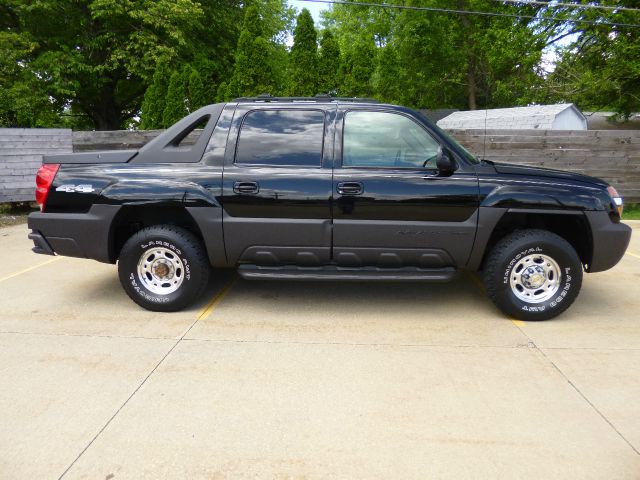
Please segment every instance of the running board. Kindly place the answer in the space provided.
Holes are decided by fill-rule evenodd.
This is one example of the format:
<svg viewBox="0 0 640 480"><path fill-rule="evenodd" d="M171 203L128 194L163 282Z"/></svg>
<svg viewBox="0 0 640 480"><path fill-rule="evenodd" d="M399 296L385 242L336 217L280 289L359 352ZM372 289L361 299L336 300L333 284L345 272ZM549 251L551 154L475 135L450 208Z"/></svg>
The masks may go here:
<svg viewBox="0 0 640 480"><path fill-rule="evenodd" d="M355 268L349 267L340 267L332 265L317 267L280 266L261 266L244 264L239 266L238 271L240 276L245 279L257 280L262 279L289 280L306 280L311 281L328 280L351 281L414 281L447 282L454 278L456 271L453 267L426 269L412 267L398 268L388 268L366 267Z"/></svg>

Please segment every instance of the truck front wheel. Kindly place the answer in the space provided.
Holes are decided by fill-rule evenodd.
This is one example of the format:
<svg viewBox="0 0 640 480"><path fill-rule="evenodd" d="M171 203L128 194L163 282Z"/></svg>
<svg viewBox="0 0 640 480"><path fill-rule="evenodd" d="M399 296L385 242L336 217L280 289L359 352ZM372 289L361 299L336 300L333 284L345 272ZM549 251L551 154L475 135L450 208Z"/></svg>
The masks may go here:
<svg viewBox="0 0 640 480"><path fill-rule="evenodd" d="M574 248L563 238L551 232L542 230L528 229L514 232L499 241L491 251L486 260L483 273L484 283L488 294L492 301L506 314L522 320L546 320L554 317L565 311L577 297L582 284L582 264Z"/></svg>
<svg viewBox="0 0 640 480"><path fill-rule="evenodd" d="M118 270L120 281L125 291L134 302L146 309L154 311L177 311L187 306L201 295L208 282L210 268L204 247L197 237L185 229L173 226L154 226L140 230L127 240L121 251L118 262Z"/></svg>

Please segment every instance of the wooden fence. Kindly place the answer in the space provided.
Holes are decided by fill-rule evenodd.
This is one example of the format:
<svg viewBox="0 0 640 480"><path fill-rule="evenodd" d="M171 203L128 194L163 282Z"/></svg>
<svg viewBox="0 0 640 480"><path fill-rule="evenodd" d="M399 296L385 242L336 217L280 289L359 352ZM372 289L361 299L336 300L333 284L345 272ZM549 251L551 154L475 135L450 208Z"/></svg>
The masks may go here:
<svg viewBox="0 0 640 480"><path fill-rule="evenodd" d="M463 130L452 130L450 134L475 155L496 161L546 167L577 172L602 178L613 184L628 202L640 202L640 131L615 131L491 130ZM72 132L68 130L18 129L0 129L0 202L33 200L34 176L44 153L66 153L72 151L88 151L116 149L137 149L159 134L159 131Z"/></svg>
<svg viewBox="0 0 640 480"><path fill-rule="evenodd" d="M160 134L163 130L147 130L145 131L83 131L73 132L73 152L93 151L138 149Z"/></svg>
<svg viewBox="0 0 640 480"><path fill-rule="evenodd" d="M453 130L449 132L471 152L489 160L571 171L601 178L614 185L627 201L640 202L640 131L635 130L562 131L558 130L488 130L485 137L485 130Z"/></svg>
<svg viewBox="0 0 640 480"><path fill-rule="evenodd" d="M72 152L72 141L71 130L65 129L10 129L0 128L0 203L9 202L34 201L35 175L42 161L42 154L68 153Z"/></svg>

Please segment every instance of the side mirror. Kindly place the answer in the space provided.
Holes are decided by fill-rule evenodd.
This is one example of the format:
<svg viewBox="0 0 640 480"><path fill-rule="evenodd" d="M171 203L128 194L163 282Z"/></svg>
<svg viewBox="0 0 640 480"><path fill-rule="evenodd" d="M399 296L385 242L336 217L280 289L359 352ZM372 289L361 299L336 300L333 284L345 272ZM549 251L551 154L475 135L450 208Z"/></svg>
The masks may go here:
<svg viewBox="0 0 640 480"><path fill-rule="evenodd" d="M446 149L441 146L437 153L436 166L438 170L441 175L450 175L454 172L455 168L455 163L451 156L450 152Z"/></svg>

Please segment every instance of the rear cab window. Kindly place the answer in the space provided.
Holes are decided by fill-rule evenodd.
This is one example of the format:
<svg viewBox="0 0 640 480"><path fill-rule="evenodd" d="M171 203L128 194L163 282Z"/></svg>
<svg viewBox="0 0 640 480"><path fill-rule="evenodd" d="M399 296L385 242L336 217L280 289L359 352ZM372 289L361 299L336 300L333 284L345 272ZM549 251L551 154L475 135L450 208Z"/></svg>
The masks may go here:
<svg viewBox="0 0 640 480"><path fill-rule="evenodd" d="M235 165L256 165L310 167L321 167L325 124L325 113L321 110L311 109L307 110L299 109L261 109L248 112L243 119L238 138L235 159Z"/></svg>

